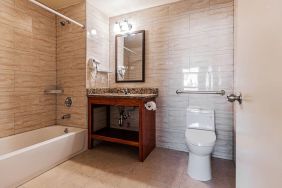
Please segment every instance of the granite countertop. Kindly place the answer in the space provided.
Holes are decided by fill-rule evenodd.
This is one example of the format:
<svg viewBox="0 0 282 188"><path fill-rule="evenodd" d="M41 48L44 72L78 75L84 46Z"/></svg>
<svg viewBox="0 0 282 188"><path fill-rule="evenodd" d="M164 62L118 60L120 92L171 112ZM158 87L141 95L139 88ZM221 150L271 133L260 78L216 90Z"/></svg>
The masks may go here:
<svg viewBox="0 0 282 188"><path fill-rule="evenodd" d="M87 92L89 97L94 96L102 97L117 98L154 98L158 96L158 89L156 88L96 88L94 89L88 89ZM127 95L126 93L127 91Z"/></svg>

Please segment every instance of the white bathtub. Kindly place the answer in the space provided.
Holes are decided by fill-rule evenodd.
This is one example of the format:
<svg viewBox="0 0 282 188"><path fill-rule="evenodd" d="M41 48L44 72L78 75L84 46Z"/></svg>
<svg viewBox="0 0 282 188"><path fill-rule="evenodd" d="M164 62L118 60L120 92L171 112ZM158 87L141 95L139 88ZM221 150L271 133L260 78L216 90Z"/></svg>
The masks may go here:
<svg viewBox="0 0 282 188"><path fill-rule="evenodd" d="M67 160L77 154L87 149L87 130L85 129L61 126L52 126L44 128L0 139L0 188L5 188L16 187L48 170L57 165ZM67 127L68 133L64 132Z"/></svg>

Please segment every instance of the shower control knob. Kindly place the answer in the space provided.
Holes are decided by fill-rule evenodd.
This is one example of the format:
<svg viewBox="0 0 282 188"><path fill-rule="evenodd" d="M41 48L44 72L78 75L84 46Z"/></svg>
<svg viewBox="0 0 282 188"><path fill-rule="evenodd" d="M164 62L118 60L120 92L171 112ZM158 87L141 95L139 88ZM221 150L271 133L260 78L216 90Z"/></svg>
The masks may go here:
<svg viewBox="0 0 282 188"><path fill-rule="evenodd" d="M233 102L238 101L240 105L242 102L242 96L240 92L239 95L231 94L227 96L227 99L229 102Z"/></svg>
<svg viewBox="0 0 282 188"><path fill-rule="evenodd" d="M67 97L65 100L65 106L67 107L71 107L72 105L72 98L71 97Z"/></svg>

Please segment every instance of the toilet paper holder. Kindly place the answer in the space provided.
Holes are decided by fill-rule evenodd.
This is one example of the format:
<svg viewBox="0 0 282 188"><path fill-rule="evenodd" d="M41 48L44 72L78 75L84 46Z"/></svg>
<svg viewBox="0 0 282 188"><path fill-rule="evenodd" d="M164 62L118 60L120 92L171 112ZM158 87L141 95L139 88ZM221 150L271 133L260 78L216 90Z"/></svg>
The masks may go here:
<svg viewBox="0 0 282 188"><path fill-rule="evenodd" d="M147 110L152 111L156 111L157 107L155 102L154 101L150 101L144 104L144 105Z"/></svg>

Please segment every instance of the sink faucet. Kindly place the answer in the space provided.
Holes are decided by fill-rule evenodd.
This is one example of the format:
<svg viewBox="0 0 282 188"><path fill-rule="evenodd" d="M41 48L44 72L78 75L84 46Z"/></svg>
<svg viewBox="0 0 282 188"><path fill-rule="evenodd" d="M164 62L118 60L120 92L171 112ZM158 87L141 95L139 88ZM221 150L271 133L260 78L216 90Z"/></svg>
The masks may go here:
<svg viewBox="0 0 282 188"><path fill-rule="evenodd" d="M128 88L125 88L124 90L124 94L127 94L125 95L129 94L129 92Z"/></svg>

